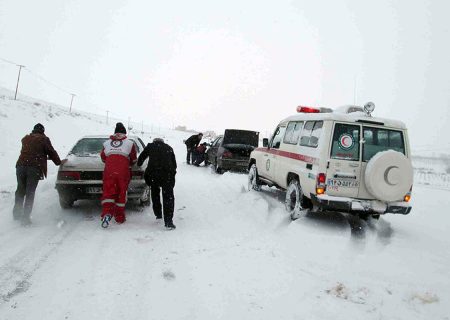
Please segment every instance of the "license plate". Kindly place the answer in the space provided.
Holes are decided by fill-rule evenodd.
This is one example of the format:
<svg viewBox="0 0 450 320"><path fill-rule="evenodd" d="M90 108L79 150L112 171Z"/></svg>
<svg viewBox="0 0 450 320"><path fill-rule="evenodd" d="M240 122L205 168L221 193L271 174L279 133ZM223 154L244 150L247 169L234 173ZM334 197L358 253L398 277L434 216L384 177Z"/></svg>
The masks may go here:
<svg viewBox="0 0 450 320"><path fill-rule="evenodd" d="M354 180L336 179L328 179L327 184L328 186L333 187L341 187L354 188L358 188L359 186L359 181Z"/></svg>
<svg viewBox="0 0 450 320"><path fill-rule="evenodd" d="M87 193L100 194L102 193L102 188L100 187L87 187L86 190Z"/></svg>

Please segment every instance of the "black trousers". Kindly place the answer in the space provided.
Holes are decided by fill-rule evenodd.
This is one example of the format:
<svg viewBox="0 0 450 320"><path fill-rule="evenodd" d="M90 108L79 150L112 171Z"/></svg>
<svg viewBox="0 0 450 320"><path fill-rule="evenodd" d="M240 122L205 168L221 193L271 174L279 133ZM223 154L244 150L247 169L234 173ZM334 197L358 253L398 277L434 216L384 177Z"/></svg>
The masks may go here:
<svg viewBox="0 0 450 320"><path fill-rule="evenodd" d="M192 159L193 164L198 165L200 165L204 160L205 162L205 153L194 152L193 155L193 161Z"/></svg>
<svg viewBox="0 0 450 320"><path fill-rule="evenodd" d="M186 161L189 165L191 161L191 157L192 155L192 157L193 158L193 154L193 152L194 148L191 148L187 146L187 154ZM193 159L192 158L192 161L194 161L194 159Z"/></svg>
<svg viewBox="0 0 450 320"><path fill-rule="evenodd" d="M170 175L160 176L147 176L146 179L147 184L151 187L151 195L154 213L156 217L161 217L164 213L164 219L165 223L172 222L174 213L174 205L175 201L173 189L175 185L175 178L171 173ZM160 200L161 191L163 200L162 205Z"/></svg>
<svg viewBox="0 0 450 320"><path fill-rule="evenodd" d="M38 183L41 178L41 170L35 167L19 166L16 168L17 184L17 189L15 193L15 204L13 210L13 215L15 219L29 218L33 208L35 193Z"/></svg>

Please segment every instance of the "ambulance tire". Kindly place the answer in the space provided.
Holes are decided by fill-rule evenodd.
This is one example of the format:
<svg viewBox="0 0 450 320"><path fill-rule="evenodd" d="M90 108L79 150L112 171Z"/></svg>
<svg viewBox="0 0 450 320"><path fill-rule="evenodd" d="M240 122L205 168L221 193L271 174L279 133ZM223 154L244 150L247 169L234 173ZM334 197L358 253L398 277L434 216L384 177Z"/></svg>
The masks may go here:
<svg viewBox="0 0 450 320"><path fill-rule="evenodd" d="M302 189L298 180L294 179L290 181L290 182L286 191L285 206L286 210L290 215L291 219L294 220L305 217L308 213L310 209L303 207L304 199L304 195Z"/></svg>
<svg viewBox="0 0 450 320"><path fill-rule="evenodd" d="M259 178L257 169L256 164L252 164L252 165L249 170L248 177L248 191L254 190L256 191L260 191L261 189L261 184Z"/></svg>

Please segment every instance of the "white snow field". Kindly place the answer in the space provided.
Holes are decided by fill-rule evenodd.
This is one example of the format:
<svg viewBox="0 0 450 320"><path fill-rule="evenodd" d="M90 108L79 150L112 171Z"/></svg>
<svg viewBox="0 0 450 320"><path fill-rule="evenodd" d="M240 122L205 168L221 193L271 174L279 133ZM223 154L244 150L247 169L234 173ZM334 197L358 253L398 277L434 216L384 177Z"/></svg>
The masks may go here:
<svg viewBox="0 0 450 320"><path fill-rule="evenodd" d="M336 213L313 214L292 223L284 209L283 192L267 188L260 192L247 192L247 179L245 175L229 173L217 176L209 168L188 166L184 163L185 149L182 141L188 134L165 130L163 136L174 147L179 165L176 188L175 231L166 231L161 223L156 221L150 208L143 209L130 203L127 208L127 222L122 225L113 224L106 230L99 226L100 203L87 201L77 202L72 210L61 210L54 187L57 168L49 161L49 177L38 185L31 227L22 227L11 218L16 184L14 166L20 150L20 140L38 122L42 123L62 159L76 139L85 134L111 133L114 125L104 125L104 119L82 114L70 115L66 109L48 104L12 100L10 91L0 91L0 126L3 138L0 153L0 320L25 319L225 319L450 319L450 191L426 186L415 186L413 192L413 212L407 216L384 216L377 222L367 222Z"/></svg>

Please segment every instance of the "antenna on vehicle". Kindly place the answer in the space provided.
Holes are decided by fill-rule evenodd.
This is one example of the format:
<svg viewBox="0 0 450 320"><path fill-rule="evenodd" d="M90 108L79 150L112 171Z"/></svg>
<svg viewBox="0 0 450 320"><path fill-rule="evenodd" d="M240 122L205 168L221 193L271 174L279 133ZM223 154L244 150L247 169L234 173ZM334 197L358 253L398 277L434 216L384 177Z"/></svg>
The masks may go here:
<svg viewBox="0 0 450 320"><path fill-rule="evenodd" d="M364 106L364 110L367 115L367 116L371 117L372 115L370 114L374 111L375 107L375 104L372 102L367 102Z"/></svg>

